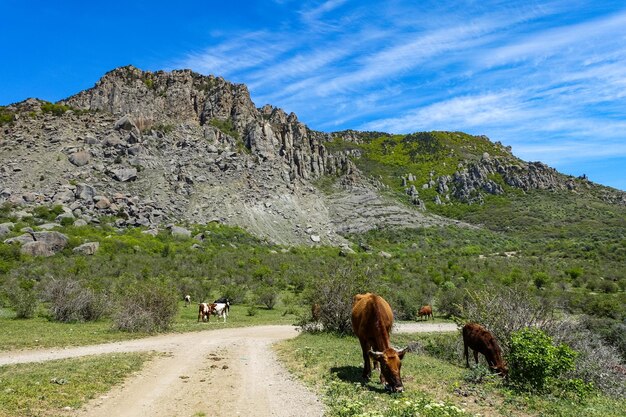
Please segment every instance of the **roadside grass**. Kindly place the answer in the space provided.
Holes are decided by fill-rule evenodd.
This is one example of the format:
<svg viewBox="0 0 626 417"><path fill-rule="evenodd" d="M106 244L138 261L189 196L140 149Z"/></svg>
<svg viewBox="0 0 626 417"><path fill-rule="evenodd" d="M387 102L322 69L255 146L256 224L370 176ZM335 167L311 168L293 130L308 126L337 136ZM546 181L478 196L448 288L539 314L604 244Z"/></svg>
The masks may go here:
<svg viewBox="0 0 626 417"><path fill-rule="evenodd" d="M138 332L132 333L114 330L110 319L104 319L94 322L60 323L40 316L30 319L15 319L15 314L9 309L0 309L0 328L2 332L0 339L0 351L5 351L19 349L32 349L88 345L135 339L150 336L150 334ZM181 302L177 316L170 332L186 332L274 324L293 324L296 320L296 316L292 314L284 314L285 309L278 307L271 310L258 306L253 316L248 315L249 305L232 305L226 323L216 317L211 317L210 322L197 322L197 304L191 304L188 308Z"/></svg>
<svg viewBox="0 0 626 417"><path fill-rule="evenodd" d="M378 381L378 373L374 373L371 380L364 384L361 378L362 360L360 345L355 337L341 337L330 334L302 334L296 338L281 342L275 348L280 358L289 370L320 394L327 408L327 415L332 417L355 416L461 416L470 415L493 416L526 416L530 415L553 416L626 416L626 399L612 399L595 393L581 402L573 398L564 398L515 392L507 388L498 377L488 375L479 382L472 379L472 371L465 369L462 359L455 346L459 337L456 332L445 334L406 334L392 335L392 344L399 347L416 341L421 347L416 353L408 353L403 362L402 372L405 390L403 394L386 393ZM438 350L434 344L442 344L447 348ZM424 351L447 358L443 360ZM456 350L453 354L443 350Z"/></svg>
<svg viewBox="0 0 626 417"><path fill-rule="evenodd" d="M41 417L66 415L96 396L109 390L112 386L120 383L130 374L139 370L144 363L153 356L148 353L129 353L127 354L115 354L28 364L9 365L0 367L0 417Z"/></svg>

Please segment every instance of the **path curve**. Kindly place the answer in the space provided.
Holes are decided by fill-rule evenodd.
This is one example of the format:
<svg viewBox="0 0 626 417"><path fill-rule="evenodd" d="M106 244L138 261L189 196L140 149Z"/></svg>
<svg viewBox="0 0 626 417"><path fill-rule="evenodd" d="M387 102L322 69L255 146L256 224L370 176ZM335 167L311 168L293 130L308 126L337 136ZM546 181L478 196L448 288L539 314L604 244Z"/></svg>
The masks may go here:
<svg viewBox="0 0 626 417"><path fill-rule="evenodd" d="M149 415L155 417L208 415L213 416L273 416L280 417L303 416L323 416L323 406L319 399L298 380L289 374L277 360L271 348L272 343L298 335L296 327L283 325L271 325L160 335L141 339L78 347L0 353L0 366L10 364L45 361L109 353L152 351L163 353L148 363L144 368L104 395L91 401L74 413L74 417L141 417ZM394 328L394 332L443 332L456 330L456 325L447 323L399 323Z"/></svg>

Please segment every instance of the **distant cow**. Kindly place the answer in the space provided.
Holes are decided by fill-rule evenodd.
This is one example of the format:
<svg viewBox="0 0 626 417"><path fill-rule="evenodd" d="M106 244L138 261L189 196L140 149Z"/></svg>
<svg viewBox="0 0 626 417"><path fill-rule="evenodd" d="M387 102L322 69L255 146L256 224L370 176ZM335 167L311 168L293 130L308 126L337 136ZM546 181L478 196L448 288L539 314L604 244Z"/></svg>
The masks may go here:
<svg viewBox="0 0 626 417"><path fill-rule="evenodd" d="M426 318L427 321L430 316L431 320L433 317L432 308L430 305L426 305L421 307L418 313L418 317L421 318L425 316Z"/></svg>
<svg viewBox="0 0 626 417"><path fill-rule="evenodd" d="M185 307L189 306L191 302L191 296L189 295L185 295L184 298L185 303Z"/></svg>
<svg viewBox="0 0 626 417"><path fill-rule="evenodd" d="M462 331L464 346L464 353L467 367L469 367L469 359L468 348L472 348L476 364L478 364L478 352L484 355L489 366L494 371L504 377L508 374L508 370L503 360L501 350L494 336L486 329L482 326L476 323L468 323L463 327Z"/></svg>
<svg viewBox="0 0 626 417"><path fill-rule="evenodd" d="M225 309L226 316L228 316L231 303L230 299L226 297L222 297L212 302L215 304L226 304L226 311Z"/></svg>
<svg viewBox="0 0 626 417"><path fill-rule="evenodd" d="M321 317L321 307L319 303L313 303L311 307L311 316L313 321L315 322L319 322Z"/></svg>
<svg viewBox="0 0 626 417"><path fill-rule="evenodd" d="M226 322L226 318L228 314L229 305L229 301L225 303L214 303L210 304L210 313L219 317L222 317L224 322Z"/></svg>
<svg viewBox="0 0 626 417"><path fill-rule="evenodd" d="M210 316L212 312L212 304L205 303L201 303L197 306L199 307L198 312L198 320L196 321L200 322L200 320L205 321L210 321Z"/></svg>
<svg viewBox="0 0 626 417"><path fill-rule="evenodd" d="M374 362L374 369L378 368L379 362L381 371L380 376L381 383L385 385L385 388L394 392L403 392L403 386L400 373L403 358L408 348L397 350L390 346L389 334L393 323L393 313L388 303L380 296L370 293L355 295L353 300L352 317L352 327L360 342L364 361L363 378L369 379L371 375L371 368L370 357Z"/></svg>

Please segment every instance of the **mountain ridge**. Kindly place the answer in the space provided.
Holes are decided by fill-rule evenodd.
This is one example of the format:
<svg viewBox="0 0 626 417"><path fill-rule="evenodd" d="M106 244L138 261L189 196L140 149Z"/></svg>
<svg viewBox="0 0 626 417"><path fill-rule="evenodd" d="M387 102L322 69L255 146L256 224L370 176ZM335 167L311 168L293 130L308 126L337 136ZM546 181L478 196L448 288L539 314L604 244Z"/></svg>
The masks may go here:
<svg viewBox="0 0 626 417"><path fill-rule="evenodd" d="M52 105L32 99L3 108L3 113L12 115L0 133L0 147L7 162L0 170L0 202L29 205L62 204L68 217L88 223L103 215L114 216L119 226L159 227L166 223L219 221L226 224L237 225L271 241L284 244L342 244L344 233L358 233L381 227L418 227L463 223L432 214L440 204L482 204L485 196L504 194L506 186L518 189L575 190L595 185L587 181L566 176L542 163L526 163L511 155L510 149L481 137L443 132L396 136L378 132L349 131L326 133L311 130L294 115L269 105L256 108L245 85L184 70L149 72L128 65L108 72L94 86ZM403 167L434 167L420 176L407 173L388 175L386 154L375 160L378 145L407 159ZM382 166L385 176L370 172L361 162L370 159ZM626 204L626 193L608 192L615 204ZM326 191L320 189L320 181L328 184ZM406 196L399 200L394 188Z"/></svg>

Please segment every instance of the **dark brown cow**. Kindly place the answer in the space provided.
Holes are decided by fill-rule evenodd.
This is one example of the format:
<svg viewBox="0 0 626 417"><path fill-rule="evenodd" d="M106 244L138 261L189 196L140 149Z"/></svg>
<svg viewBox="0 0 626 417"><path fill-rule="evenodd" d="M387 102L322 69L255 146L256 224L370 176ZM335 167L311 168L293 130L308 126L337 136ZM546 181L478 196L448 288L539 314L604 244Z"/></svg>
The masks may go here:
<svg viewBox="0 0 626 417"><path fill-rule="evenodd" d="M462 331L464 346L464 355L466 360L467 367L470 367L469 362L468 348L472 348L476 364L478 364L478 352L484 355L489 366L493 371L498 373L504 377L508 374L508 370L503 360L501 350L494 336L482 326L476 323L468 323L463 327Z"/></svg>
<svg viewBox="0 0 626 417"><path fill-rule="evenodd" d="M370 357L374 362L374 369L381 367L380 381L386 388L394 392L403 392L403 386L400 373L403 358L408 348L397 350L390 346L389 334L393 323L393 313L388 303L380 296L370 293L355 295L353 300L352 317L352 323L353 331L359 339L362 349L364 365L363 378L369 379L371 375L371 366Z"/></svg>
<svg viewBox="0 0 626 417"><path fill-rule="evenodd" d="M425 316L427 321L429 316L432 318L433 318L432 308L430 305L426 305L421 307L418 313L418 317L420 318Z"/></svg>

